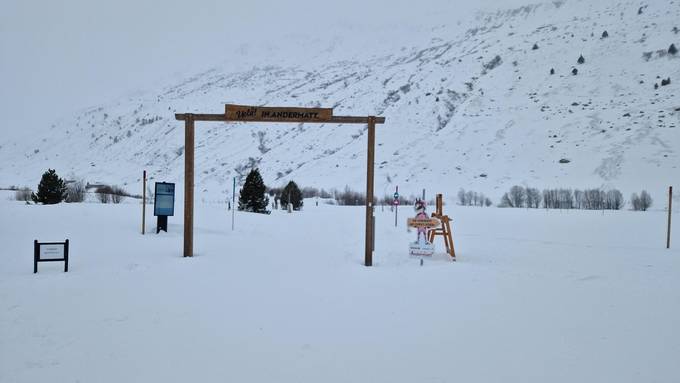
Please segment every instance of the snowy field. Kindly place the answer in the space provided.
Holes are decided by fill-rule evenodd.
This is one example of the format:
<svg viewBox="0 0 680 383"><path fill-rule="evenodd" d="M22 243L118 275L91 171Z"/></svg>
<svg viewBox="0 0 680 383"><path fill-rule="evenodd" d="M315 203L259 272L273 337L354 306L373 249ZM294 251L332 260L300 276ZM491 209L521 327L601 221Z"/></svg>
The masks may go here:
<svg viewBox="0 0 680 383"><path fill-rule="evenodd" d="M150 234L140 235L140 205L130 202L115 206L92 203L32 206L8 200L9 193L0 193L0 382L564 382L678 382L680 370L680 220L674 231L675 249L665 250L665 213L524 210L516 209L444 207L452 217L458 262L451 262L441 253L423 264L407 255L407 245L416 232L406 233L404 222L411 209L402 208L397 229L391 212L378 208L375 268L363 267L364 209L308 204L302 213L273 212L270 216L236 213L236 230L231 232L231 218L223 205L196 204L195 258L182 258L182 216L170 217L169 233L155 234L153 216L147 221ZM40 263L38 275L32 273L32 242L64 240L71 239L70 271L64 274L62 263Z"/></svg>

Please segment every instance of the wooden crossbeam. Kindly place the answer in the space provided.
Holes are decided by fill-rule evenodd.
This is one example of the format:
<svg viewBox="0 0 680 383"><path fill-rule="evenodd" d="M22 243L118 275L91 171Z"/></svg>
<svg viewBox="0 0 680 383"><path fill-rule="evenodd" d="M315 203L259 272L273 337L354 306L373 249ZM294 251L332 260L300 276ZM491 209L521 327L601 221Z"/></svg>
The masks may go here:
<svg viewBox="0 0 680 383"><path fill-rule="evenodd" d="M202 114L178 113L175 116L176 120L183 121L189 118L189 115L195 121L210 121L233 122L240 122L241 120L228 119L226 114ZM325 123L348 124L368 124L369 120L369 117L355 116L332 116L328 121L305 121L305 123ZM245 122L257 122L278 123L302 122L300 121L292 121L288 120L282 121L275 121L268 119L263 119L259 120L249 120ZM385 117L375 117L375 124L385 124Z"/></svg>

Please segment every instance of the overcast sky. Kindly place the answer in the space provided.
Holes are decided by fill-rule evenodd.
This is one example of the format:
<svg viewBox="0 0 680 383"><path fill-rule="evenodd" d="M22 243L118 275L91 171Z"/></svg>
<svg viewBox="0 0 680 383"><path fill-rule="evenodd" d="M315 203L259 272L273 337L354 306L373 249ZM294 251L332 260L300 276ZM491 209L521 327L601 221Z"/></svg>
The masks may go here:
<svg viewBox="0 0 680 383"><path fill-rule="evenodd" d="M125 0L109 1L81 0L40 1L22 0L4 0L0 14L0 112L3 116L0 127L5 139L19 131L36 133L58 118L82 108L107 102L136 90L144 90L195 71L208 68L226 60L237 60L232 53L242 44L275 44L285 35L328 38L337 30L357 30L374 25L385 28L394 25L413 27L436 25L470 17L477 9L502 8L531 2L527 0L476 0L472 6L469 1L449 0L347 0L332 2L305 0L250 0L244 3L221 0L181 1L170 0L158 1ZM370 37L362 31L361 38L370 42Z"/></svg>

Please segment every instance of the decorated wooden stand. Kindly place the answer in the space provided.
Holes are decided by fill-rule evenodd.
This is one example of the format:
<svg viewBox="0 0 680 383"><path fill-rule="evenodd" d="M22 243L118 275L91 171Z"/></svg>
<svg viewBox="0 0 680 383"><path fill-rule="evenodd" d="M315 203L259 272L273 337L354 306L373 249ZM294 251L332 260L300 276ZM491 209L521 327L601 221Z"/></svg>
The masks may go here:
<svg viewBox="0 0 680 383"><path fill-rule="evenodd" d="M428 236L428 231L432 228L436 227L439 223L438 219L429 218L426 213L426 204L424 200L417 200L414 207L416 211L416 217L407 219L407 226L417 228L417 237L416 241L409 244L409 255L414 256L432 256L434 253L434 246Z"/></svg>
<svg viewBox="0 0 680 383"><path fill-rule="evenodd" d="M454 262L456 259L450 224L451 220L448 216L443 214L443 201L442 194L436 194L436 211L432 213L432 217L438 219L441 227L429 230L428 234L429 238L428 239L430 243L434 243L435 236L442 236L444 240L446 251L451 257Z"/></svg>

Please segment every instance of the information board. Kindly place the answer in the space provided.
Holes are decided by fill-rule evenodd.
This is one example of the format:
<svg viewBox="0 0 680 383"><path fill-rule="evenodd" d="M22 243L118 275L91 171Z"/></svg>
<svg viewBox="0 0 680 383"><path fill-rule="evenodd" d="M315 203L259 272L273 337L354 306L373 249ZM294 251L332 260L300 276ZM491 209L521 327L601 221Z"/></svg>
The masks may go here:
<svg viewBox="0 0 680 383"><path fill-rule="evenodd" d="M175 183L156 182L155 185L154 214L156 216L174 216Z"/></svg>

